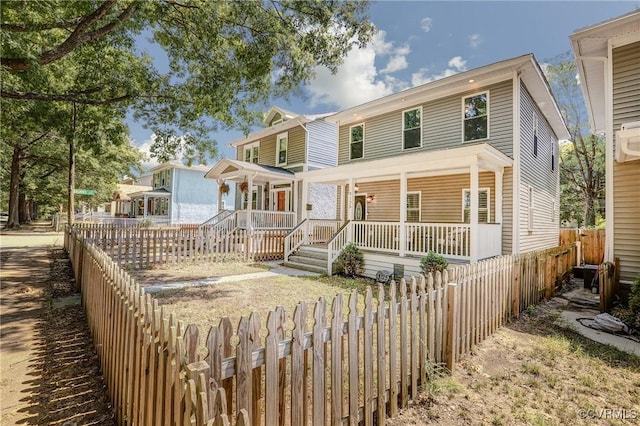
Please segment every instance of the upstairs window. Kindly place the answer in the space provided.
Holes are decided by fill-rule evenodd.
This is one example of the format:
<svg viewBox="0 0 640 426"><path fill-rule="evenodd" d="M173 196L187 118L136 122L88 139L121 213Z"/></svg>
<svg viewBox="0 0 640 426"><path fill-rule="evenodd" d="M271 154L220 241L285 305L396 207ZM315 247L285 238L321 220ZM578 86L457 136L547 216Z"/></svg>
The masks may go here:
<svg viewBox="0 0 640 426"><path fill-rule="evenodd" d="M287 157L288 137L288 133L277 134L277 156L276 163L278 166L287 164Z"/></svg>
<svg viewBox="0 0 640 426"><path fill-rule="evenodd" d="M403 112L403 149L407 149L419 147L421 146L421 118L422 108L419 107L414 109L408 110Z"/></svg>
<svg viewBox="0 0 640 426"><path fill-rule="evenodd" d="M463 141L465 142L477 140L487 139L489 134L488 123L488 107L489 95L487 91L486 93L477 94L463 99Z"/></svg>
<svg viewBox="0 0 640 426"><path fill-rule="evenodd" d="M259 159L259 142L256 142L251 144L245 145L244 150L244 158L245 162L258 163Z"/></svg>
<svg viewBox="0 0 640 426"><path fill-rule="evenodd" d="M406 222L419 222L420 218L421 196L421 192L407 192L406 207Z"/></svg>
<svg viewBox="0 0 640 426"><path fill-rule="evenodd" d="M363 158L364 149L364 124L358 124L350 127L350 160Z"/></svg>
<svg viewBox="0 0 640 426"><path fill-rule="evenodd" d="M489 195L489 191L488 187L483 189L479 189L478 194L478 223L489 223L490 212L489 208L490 202ZM470 189L463 189L463 223L470 223L470 209L471 203L470 194Z"/></svg>

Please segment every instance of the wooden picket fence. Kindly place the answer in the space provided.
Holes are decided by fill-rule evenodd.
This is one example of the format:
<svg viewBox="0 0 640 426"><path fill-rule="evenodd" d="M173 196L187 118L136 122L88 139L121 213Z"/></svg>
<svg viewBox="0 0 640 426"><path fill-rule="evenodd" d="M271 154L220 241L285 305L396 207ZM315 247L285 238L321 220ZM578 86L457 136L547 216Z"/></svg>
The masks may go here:
<svg viewBox="0 0 640 426"><path fill-rule="evenodd" d="M618 289L619 283L615 276L615 271L616 265L610 262L605 262L598 266L598 277L600 300L600 312L608 312L612 307Z"/></svg>
<svg viewBox="0 0 640 426"><path fill-rule="evenodd" d="M340 294L329 304L322 298L311 307L301 301L293 311L293 328L287 331L284 310L278 307L266 315L266 335L257 312L242 318L235 329L227 317L211 327L206 338L201 340L196 325L185 326L148 294L91 238L69 232L65 244L81 287L83 304L119 424L152 425L268 425L383 424L409 403L441 364L452 370L459 359L523 309L553 294L554 287L575 260L575 245L515 256L505 256L398 283L367 289L362 301L354 291L345 302Z"/></svg>
<svg viewBox="0 0 640 426"><path fill-rule="evenodd" d="M288 231L277 229L251 231L237 228L234 232L217 232L206 229L198 229L197 225L182 225L178 227L148 228L137 226L126 227L98 224L83 224L73 227L67 235L71 238L83 237L92 240L94 244L109 255L116 263L133 269L144 268L156 264L227 260L231 258L242 260L265 261L282 259L284 254L284 238Z"/></svg>
<svg viewBox="0 0 640 426"><path fill-rule="evenodd" d="M604 229L561 229L559 236L559 245L562 246L575 243L580 241L581 263L597 265L603 262L604 256L606 234Z"/></svg>

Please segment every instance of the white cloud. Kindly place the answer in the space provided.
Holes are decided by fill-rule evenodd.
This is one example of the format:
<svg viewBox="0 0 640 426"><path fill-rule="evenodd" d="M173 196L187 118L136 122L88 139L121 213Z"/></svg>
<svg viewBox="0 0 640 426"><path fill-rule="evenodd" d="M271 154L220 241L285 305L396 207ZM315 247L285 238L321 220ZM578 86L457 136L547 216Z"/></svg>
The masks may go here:
<svg viewBox="0 0 640 426"><path fill-rule="evenodd" d="M142 167L148 170L160 164L157 158L151 157L151 147L155 141L157 137L155 134L152 134L149 139L144 140L141 144L137 145L136 144L136 148L145 155L146 161L142 163ZM182 162L184 157L184 153L181 149L170 161L175 161ZM180 139L181 139L185 136L181 136ZM182 143L179 145L182 146Z"/></svg>
<svg viewBox="0 0 640 426"><path fill-rule="evenodd" d="M438 73L430 73L430 69L425 67L420 69L418 72L412 74L411 81L412 86L416 86L420 85L454 75L458 73L466 70L466 61L460 56L454 56L448 62L448 68Z"/></svg>
<svg viewBox="0 0 640 426"><path fill-rule="evenodd" d="M371 44L363 48L353 48L345 58L335 75L325 68L316 68L316 78L307 86L307 90L311 97L311 105L325 104L344 109L390 94L407 87L406 83L390 76L387 74L408 68L406 56L412 51L408 45L396 47L392 41L387 41L385 31L378 31L375 35ZM378 70L375 64L377 57L390 57L386 65L382 70Z"/></svg>
<svg viewBox="0 0 640 426"><path fill-rule="evenodd" d="M475 48L477 48L482 42L481 38L479 34L473 34L469 36L469 43L470 47Z"/></svg>
<svg viewBox="0 0 640 426"><path fill-rule="evenodd" d="M429 32L431 29L433 20L429 17L426 17L422 19L421 23L421 27L424 32Z"/></svg>
<svg viewBox="0 0 640 426"><path fill-rule="evenodd" d="M466 70L466 60L464 60L461 56L458 56L451 58L448 63L448 66L454 68L459 71L462 71Z"/></svg>
<svg viewBox="0 0 640 426"><path fill-rule="evenodd" d="M386 74L395 72L404 69L408 68L408 63L405 56L395 56L390 59L385 68L380 71L382 74Z"/></svg>

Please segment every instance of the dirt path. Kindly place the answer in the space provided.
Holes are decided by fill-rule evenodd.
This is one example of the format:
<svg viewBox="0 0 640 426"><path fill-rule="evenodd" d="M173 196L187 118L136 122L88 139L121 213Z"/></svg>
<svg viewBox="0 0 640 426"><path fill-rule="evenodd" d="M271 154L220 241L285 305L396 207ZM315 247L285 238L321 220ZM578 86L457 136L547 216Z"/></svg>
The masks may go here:
<svg viewBox="0 0 640 426"><path fill-rule="evenodd" d="M60 235L38 236L2 235L2 250L0 254L0 306L1 312L0 335L0 425L22 424L45 425L63 424L68 425L84 424L108 425L114 423L106 391L78 296L72 293L72 277L68 260L62 248L50 245L61 240Z"/></svg>

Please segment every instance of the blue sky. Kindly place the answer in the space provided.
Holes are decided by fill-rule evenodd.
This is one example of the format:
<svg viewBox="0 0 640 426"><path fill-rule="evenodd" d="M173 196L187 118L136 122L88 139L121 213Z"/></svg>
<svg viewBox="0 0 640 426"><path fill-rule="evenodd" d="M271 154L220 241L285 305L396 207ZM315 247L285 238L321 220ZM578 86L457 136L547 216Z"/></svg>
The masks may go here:
<svg viewBox="0 0 640 426"><path fill-rule="evenodd" d="M371 20L379 30L373 42L366 48L352 51L345 59L337 74L333 75L322 69L318 69L316 79L304 88L304 96L273 101L274 105L303 114L311 114L336 111L436 79L532 52L541 63L570 50L569 36L574 31L628 13L640 7L640 0L634 1L481 1L468 2L454 1L381 1L372 3L370 9ZM242 136L240 132L228 131L214 134L222 156L229 157L235 155L227 143ZM136 123L129 122L132 140L145 151L150 143L151 134Z"/></svg>

